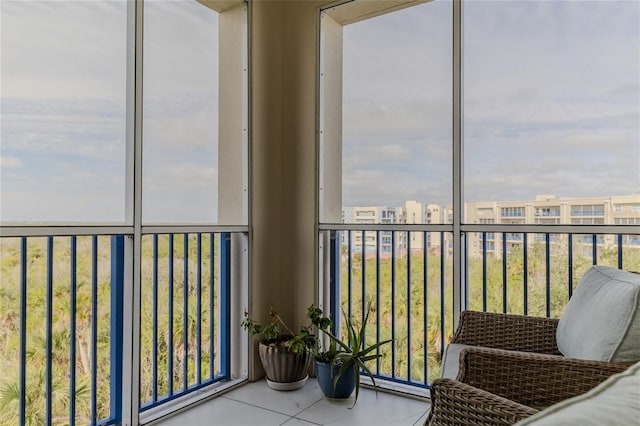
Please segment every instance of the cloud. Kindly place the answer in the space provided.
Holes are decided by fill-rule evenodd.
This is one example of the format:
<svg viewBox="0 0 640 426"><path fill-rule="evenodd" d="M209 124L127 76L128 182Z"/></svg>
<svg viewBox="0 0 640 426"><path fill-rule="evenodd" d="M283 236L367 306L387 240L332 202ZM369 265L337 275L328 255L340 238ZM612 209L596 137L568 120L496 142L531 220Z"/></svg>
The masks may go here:
<svg viewBox="0 0 640 426"><path fill-rule="evenodd" d="M42 1L2 0L2 98L2 145L0 149L3 158L19 158L22 163L20 171L6 168L3 160L2 183L2 220L121 221L124 216L126 164L127 0L65 1ZM212 223L217 214L218 108L218 35L217 14L195 1L145 1L143 140L143 213L145 220Z"/></svg>
<svg viewBox="0 0 640 426"><path fill-rule="evenodd" d="M16 169L22 167L22 162L19 158L6 156L0 156L0 166L4 169Z"/></svg>
<svg viewBox="0 0 640 426"><path fill-rule="evenodd" d="M557 2L475 1L464 4L464 163L465 197L477 201L530 199L541 192L565 196L598 196L636 192L640 186L640 44L639 34L640 2ZM402 205L402 197L430 202L450 200L452 138L450 2L435 2L407 10L407 14L390 14L345 28L343 171L343 204ZM403 147L410 156L398 160L379 148L387 146Z"/></svg>
<svg viewBox="0 0 640 426"><path fill-rule="evenodd" d="M66 155L93 160L110 161L124 161L125 151L125 119L124 114L120 117L93 115L89 112L79 112L65 111L64 107L59 107L58 112L38 113L37 111L16 113L9 111L3 114L2 121L2 152L9 152L34 155L50 155L57 156Z"/></svg>
<svg viewBox="0 0 640 426"><path fill-rule="evenodd" d="M1 1L3 18L2 41L2 63L3 97L41 98L61 98L85 96L111 97L115 93L123 94L126 78L126 2L121 0L107 1L9 1Z"/></svg>
<svg viewBox="0 0 640 426"><path fill-rule="evenodd" d="M0 210L0 220L5 224L14 223L14 224L40 222L88 223L124 223L124 211L119 197L112 194L99 194L87 195L80 200L73 194L61 191L51 192L40 190L38 194L9 191L2 191L2 206Z"/></svg>
<svg viewBox="0 0 640 426"><path fill-rule="evenodd" d="M47 172L46 176L16 171L3 172L1 189L2 199L0 205L0 220L4 222L77 222L81 223L96 222L122 223L124 219L124 176L93 170L89 167L71 163L70 167L63 169L61 174Z"/></svg>

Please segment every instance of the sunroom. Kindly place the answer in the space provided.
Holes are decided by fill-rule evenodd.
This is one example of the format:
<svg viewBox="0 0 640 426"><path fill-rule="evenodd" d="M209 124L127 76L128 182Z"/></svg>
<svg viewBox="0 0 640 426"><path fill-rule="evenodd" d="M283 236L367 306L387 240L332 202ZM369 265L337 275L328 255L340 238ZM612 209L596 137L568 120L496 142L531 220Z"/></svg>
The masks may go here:
<svg viewBox="0 0 640 426"><path fill-rule="evenodd" d="M2 0L0 311L0 425L27 424L223 424L424 424L429 408L429 385L440 376L442 356L464 310L559 318L585 271L595 264L639 272L640 268L640 2L396 0L154 0L36 1ZM273 307L294 329L307 324L307 308L313 303L332 315L339 331L346 317L361 321L369 305L368 341L394 340L370 366L380 392L377 396L363 375L364 391L356 405L324 400L312 376L301 390L282 392L267 388L255 340L239 326L245 312L264 321Z"/></svg>

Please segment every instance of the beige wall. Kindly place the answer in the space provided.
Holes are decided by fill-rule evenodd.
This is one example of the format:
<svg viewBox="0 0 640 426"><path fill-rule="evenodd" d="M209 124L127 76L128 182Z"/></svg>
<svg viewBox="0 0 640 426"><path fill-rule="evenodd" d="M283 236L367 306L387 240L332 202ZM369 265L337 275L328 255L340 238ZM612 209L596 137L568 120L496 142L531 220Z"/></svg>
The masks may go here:
<svg viewBox="0 0 640 426"><path fill-rule="evenodd" d="M316 236L315 226L316 210L316 135L316 41L318 8L323 1L259 1L252 2L250 38L252 46L251 57L252 191L252 270L251 289L252 311L257 319L266 319L270 305L276 308L290 325L296 328L306 320L306 308L315 300ZM261 368L254 355L252 380L262 376Z"/></svg>

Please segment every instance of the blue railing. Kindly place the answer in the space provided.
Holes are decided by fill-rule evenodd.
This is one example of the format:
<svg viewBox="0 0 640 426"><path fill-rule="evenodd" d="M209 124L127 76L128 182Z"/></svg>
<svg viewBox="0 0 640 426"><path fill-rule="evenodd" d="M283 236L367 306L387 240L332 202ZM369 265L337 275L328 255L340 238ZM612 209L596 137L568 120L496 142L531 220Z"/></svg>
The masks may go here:
<svg viewBox="0 0 640 426"><path fill-rule="evenodd" d="M453 332L453 257L448 247L454 234L447 232L391 230L393 250L386 256L380 249L380 234L387 231L354 229L332 230L330 257L331 311L334 318L341 318L341 306L349 317L361 322L368 303L373 307L366 335L368 343L392 338L394 342L381 348L382 358L370 366L376 378L422 388L428 387L431 381L438 377L442 353ZM464 298L462 302L465 309L549 317L559 317L581 276L590 265L601 264L631 270L640 270L640 247L631 243L638 238L638 234L603 234L491 232L499 243L495 244L488 237L489 231L464 233L463 274ZM367 236L375 236L376 250L364 250L358 241L365 241ZM509 245L507 241L518 241L517 245Z"/></svg>
<svg viewBox="0 0 640 426"><path fill-rule="evenodd" d="M0 256L2 260L2 289L0 293L0 304L5 330L0 335L2 346L0 387L3 395L0 417L2 424L101 424L116 424L120 421L121 405L114 393L122 387L122 366L123 236L92 235L79 237L67 236L0 238Z"/></svg>
<svg viewBox="0 0 640 426"><path fill-rule="evenodd" d="M446 254L446 239L450 239L450 233L430 232L376 231L349 230L345 231L331 231L331 260L330 264L331 298L331 312L337 327L341 327L342 310L350 317L361 322L369 304L372 308L365 338L368 343L389 339L393 339L393 343L379 348L378 353L384 356L369 366L376 377L388 381L426 388L439 371L439 357L435 355L443 352L445 341L441 336L451 334L453 325L452 296L452 261ZM367 236L374 236L375 250L363 250L362 244L354 244L356 234L361 242ZM391 249L386 254L381 248L381 239L384 234L391 234ZM341 245L342 237L347 244Z"/></svg>
<svg viewBox="0 0 640 426"><path fill-rule="evenodd" d="M231 233L186 234L176 234L148 235L143 238L142 256L152 258L151 274L143 276L142 291L141 329L141 411L147 410L219 381L229 378L229 330L230 254Z"/></svg>
<svg viewBox="0 0 640 426"><path fill-rule="evenodd" d="M0 379L0 391L3 396L0 412L0 424L81 424L102 425L119 424L122 420L123 360L132 356L123 352L123 333L130 333L130 325L123 324L125 271L125 235L91 235L85 236L0 237L0 257L2 261L2 286L0 290L0 309L4 330L0 331L0 371L6 372ZM144 235L142 239L141 269L140 410L144 411L229 377L230 365L230 233Z"/></svg>

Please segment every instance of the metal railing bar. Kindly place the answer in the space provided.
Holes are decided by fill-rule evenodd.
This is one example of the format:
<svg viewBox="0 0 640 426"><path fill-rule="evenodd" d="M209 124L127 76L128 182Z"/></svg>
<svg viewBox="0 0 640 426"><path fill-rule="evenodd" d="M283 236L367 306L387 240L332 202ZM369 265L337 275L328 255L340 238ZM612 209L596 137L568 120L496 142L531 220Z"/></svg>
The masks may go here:
<svg viewBox="0 0 640 426"><path fill-rule="evenodd" d="M110 367L109 379L110 383L109 390L110 399L109 403L110 417L114 424L122 423L123 397L121 396L123 383L123 343L124 321L123 316L125 264L125 236L110 236L111 265L110 288L110 350Z"/></svg>
<svg viewBox="0 0 640 426"><path fill-rule="evenodd" d="M545 232L545 282L546 288L545 295L546 317L551 317L551 310L550 306L551 302L551 287L550 278L551 274L550 267L550 234Z"/></svg>
<svg viewBox="0 0 640 426"><path fill-rule="evenodd" d="M53 258L54 242L53 237L47 237L47 247L46 260L47 264L46 271L46 362L45 375L46 379L45 402L45 421L47 425L51 425L53 416L52 407L52 402L53 398L52 391L52 344L53 302Z"/></svg>
<svg viewBox="0 0 640 426"><path fill-rule="evenodd" d="M348 240L348 278L347 276L348 283L347 302L348 318L351 319L352 317L352 273L353 269L352 260L352 235L350 230L347 234ZM341 332L338 329L337 332Z"/></svg>
<svg viewBox="0 0 640 426"><path fill-rule="evenodd" d="M483 258L482 267L483 271L482 282L482 298L483 312L487 312L487 232L483 230L482 235L483 242L482 245L482 260Z"/></svg>
<svg viewBox="0 0 640 426"><path fill-rule="evenodd" d="M209 378L214 378L214 329L215 325L214 308L214 292L215 282L214 278L215 270L215 242L214 233L209 233L209 253L210 257L209 261L210 265L209 312Z"/></svg>
<svg viewBox="0 0 640 426"><path fill-rule="evenodd" d="M92 368L91 379L91 423L96 424L97 420L97 339L98 317L98 236L94 235L92 238L92 283L91 287L92 297L91 316L92 320L91 331L91 364Z"/></svg>
<svg viewBox="0 0 640 426"><path fill-rule="evenodd" d="M440 233L440 313L441 319L440 317L441 334L440 338L441 354L444 354L445 342L445 275L445 242L444 233Z"/></svg>
<svg viewBox="0 0 640 426"><path fill-rule="evenodd" d="M419 382L411 381L383 374L375 375L373 376L377 379L381 379L385 381L395 383L407 385L417 388L426 389L430 388L428 384L424 384ZM369 376L361 376L366 380ZM403 393L405 392L400 392Z"/></svg>
<svg viewBox="0 0 640 426"><path fill-rule="evenodd" d="M508 256L507 243L507 234L503 233L502 236L502 287L502 307L503 313L507 313L508 308L507 293L507 260Z"/></svg>
<svg viewBox="0 0 640 426"><path fill-rule="evenodd" d="M619 269L623 269L623 249L622 251L623 243L623 235L618 233L617 238L617 247L618 263L618 267Z"/></svg>
<svg viewBox="0 0 640 426"><path fill-rule="evenodd" d="M220 287L220 312L221 322L220 326L221 332L220 342L221 352L221 365L222 375L228 377L230 373L230 365L231 361L230 352L231 347L230 334L230 324L229 317L231 310L231 301L230 297L231 285L231 238L229 233L220 233L220 243L221 275L222 281Z"/></svg>
<svg viewBox="0 0 640 426"><path fill-rule="evenodd" d="M597 255L598 257L597 248L597 236L598 235L594 234L592 236L592 259L593 265L597 265L597 260L598 262Z"/></svg>
<svg viewBox="0 0 640 426"><path fill-rule="evenodd" d="M376 231L376 341L379 342L380 340L380 300L381 282L380 284L381 266L380 258L381 252L381 231ZM377 374L380 374L380 347L376 348L376 353L378 357L376 360L376 370Z"/></svg>
<svg viewBox="0 0 640 426"><path fill-rule="evenodd" d="M464 254L464 271L463 282L465 286L464 297L465 297L464 304L464 310L469 310L470 299L469 275L469 234L463 232L462 235L463 236L464 248L465 253Z"/></svg>
<svg viewBox="0 0 640 426"><path fill-rule="evenodd" d="M168 390L167 394L170 396L173 395L173 318L173 314L174 310L173 305L173 278L174 270L173 266L174 252L174 234L168 234L168 311L168 354L167 359L168 365L168 369L167 373L168 377Z"/></svg>
<svg viewBox="0 0 640 426"><path fill-rule="evenodd" d="M391 231L391 340L392 338L391 347L391 354L392 358L391 365L392 372L391 376L394 377L396 376L395 371L396 350L395 328L395 292L396 270L396 251L395 247L396 235L396 231Z"/></svg>
<svg viewBox="0 0 640 426"><path fill-rule="evenodd" d="M183 390L188 389L188 325L189 327L188 318L189 313L188 308L188 288L189 284L188 279L188 256L189 234L184 232L183 237L183 316Z"/></svg>
<svg viewBox="0 0 640 426"><path fill-rule="evenodd" d="M525 316L528 315L528 234L523 232L523 313Z"/></svg>
<svg viewBox="0 0 640 426"><path fill-rule="evenodd" d="M141 404L140 411L145 411L177 399L182 397L190 393L197 391L213 384L221 381L226 379L227 377L223 375L218 375L199 384L195 384L189 387L186 391L173 394L174 395L168 395L164 397L159 399L155 402L149 402Z"/></svg>
<svg viewBox="0 0 640 426"><path fill-rule="evenodd" d="M69 426L75 426L75 417L76 369L76 330L77 278L76 274L77 266L77 237L73 235L70 239L70 326L69 367Z"/></svg>
<svg viewBox="0 0 640 426"><path fill-rule="evenodd" d="M196 307L197 314L196 323L196 368L196 383L201 384L201 369L202 337L201 327L202 315L202 259L202 252L201 247L202 241L202 237L201 233L198 233L196 238L197 246L196 254L197 258L196 267L196 296L197 294Z"/></svg>
<svg viewBox="0 0 640 426"><path fill-rule="evenodd" d="M27 241L27 237L22 237L20 244L20 333L20 374L19 397L19 424L24 425L26 422L26 349L27 327Z"/></svg>
<svg viewBox="0 0 640 426"><path fill-rule="evenodd" d="M158 234L154 234L153 239L152 258L153 256L152 275L153 296L152 307L152 355L152 401L155 402L158 398L158 347Z"/></svg>
<svg viewBox="0 0 640 426"><path fill-rule="evenodd" d="M329 299L328 304L329 314L333 321L332 326L332 332L337 335L340 331L340 316L342 296L341 286L342 244L343 234L339 231L330 231L330 257L329 266L330 270L329 279Z"/></svg>
<svg viewBox="0 0 640 426"><path fill-rule="evenodd" d="M572 296L573 290L573 234L568 234L568 296L569 300Z"/></svg>
<svg viewBox="0 0 640 426"><path fill-rule="evenodd" d="M423 370L424 376L423 381L425 386L428 385L428 312L428 269L427 242L428 240L427 235L427 231L423 231L423 304L423 356L424 361Z"/></svg>
<svg viewBox="0 0 640 426"><path fill-rule="evenodd" d="M364 323L365 314L366 308L366 296L365 298L366 292L366 232L362 231L361 235L362 239L362 256L361 260L362 264L362 272L361 283L362 287L361 292L361 320L363 325ZM366 340L366 331L364 337ZM364 341L362 345L365 345Z"/></svg>
<svg viewBox="0 0 640 426"><path fill-rule="evenodd" d="M411 380L411 233L410 230L407 234L407 307L406 311L407 319L407 377L410 382Z"/></svg>

